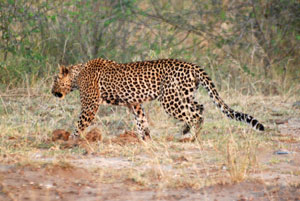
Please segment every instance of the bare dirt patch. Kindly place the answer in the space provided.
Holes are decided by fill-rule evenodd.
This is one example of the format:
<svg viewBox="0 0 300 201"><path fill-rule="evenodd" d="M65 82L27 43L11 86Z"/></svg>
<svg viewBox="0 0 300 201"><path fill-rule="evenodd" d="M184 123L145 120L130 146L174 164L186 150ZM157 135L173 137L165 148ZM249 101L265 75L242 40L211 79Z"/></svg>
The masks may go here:
<svg viewBox="0 0 300 201"><path fill-rule="evenodd" d="M57 129L53 131L52 136L52 141L57 141L59 140L68 141L70 134L71 133L63 129Z"/></svg>
<svg viewBox="0 0 300 201"><path fill-rule="evenodd" d="M95 128L93 129L87 133L85 137L87 141L91 142L102 141L102 135L101 131L97 128Z"/></svg>
<svg viewBox="0 0 300 201"><path fill-rule="evenodd" d="M151 129L153 140L144 142L137 138L135 132L123 130L134 130L132 119L127 117L126 110L119 107L113 108L106 108L97 120L101 129L88 131L84 138L73 144L68 139L69 133L63 129L52 132L56 128L71 128L74 124L69 119L75 119L81 108L71 98L64 101L73 101L69 103L53 102L50 97L47 104L40 104L34 109L28 109L35 99L10 100L6 102L7 110L14 112L1 115L0 152L0 200L160 200L299 200L300 195L300 155L299 114L296 108L290 108L293 101L281 103L282 98L267 97L247 98L248 109L256 117L266 124L267 131L260 133L253 131L246 126L227 120L213 109L212 105L207 104L206 121L198 141L181 143L173 137L183 128L159 110L160 106L153 103L149 107L153 124ZM235 98L229 105L246 105ZM28 127L28 119L32 120L32 125ZM265 102L263 106L257 103Z"/></svg>
<svg viewBox="0 0 300 201"><path fill-rule="evenodd" d="M287 119L283 124L279 125L279 129L281 134L286 135L292 136L295 137L300 137L300 118L289 118L291 119Z"/></svg>
<svg viewBox="0 0 300 201"><path fill-rule="evenodd" d="M39 167L13 167L2 167L0 173L2 181L0 199L5 200L81 200L89 201L96 200L220 200L224 201L237 200L299 200L300 196L299 186L293 186L289 187L284 185L267 185L263 182L257 181L248 181L235 184L220 184L196 190L189 188L172 189L140 190L133 190L129 187L135 184L128 182L118 182L106 184L97 179L97 175L90 172L83 168L75 167L62 168L61 166Z"/></svg>
<svg viewBox="0 0 300 201"><path fill-rule="evenodd" d="M68 141L70 136L70 132L67 131L63 129L57 129L52 132L52 141L60 141L58 140ZM90 142L102 141L102 135L99 129L95 128L94 128L86 134L84 139L79 139L82 140L88 140L86 141Z"/></svg>
<svg viewBox="0 0 300 201"><path fill-rule="evenodd" d="M131 131L125 131L125 132L116 137L112 139L111 140L112 143L115 143L121 145L131 144L135 144L140 143L140 141L135 132Z"/></svg>

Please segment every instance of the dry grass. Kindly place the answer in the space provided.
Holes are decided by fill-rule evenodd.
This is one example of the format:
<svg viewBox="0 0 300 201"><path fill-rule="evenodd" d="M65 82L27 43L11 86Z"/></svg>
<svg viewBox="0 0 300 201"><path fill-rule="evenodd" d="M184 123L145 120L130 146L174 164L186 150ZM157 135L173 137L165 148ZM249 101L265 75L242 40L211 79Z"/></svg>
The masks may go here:
<svg viewBox="0 0 300 201"><path fill-rule="evenodd" d="M275 149L290 148L290 143L300 144L299 136L281 135L276 124L272 120L295 117L299 118L299 109L290 107L299 97L288 94L276 97L260 96L244 96L237 92L221 93L225 101L235 109L249 113L264 123L268 128L266 132L260 133L253 130L246 125L226 119L213 105L206 94L199 93L198 100L205 105L205 121L199 141L192 143L180 143L173 136L181 131L182 127L181 123L167 116L158 102L152 102L145 104L145 109L148 113L153 140L148 142L122 144L114 142L114 138L126 130L134 130L135 126L133 117L126 108L105 106L101 107L93 127L99 128L104 136L103 142L94 142L83 147L63 148L60 143L51 141L53 130L61 128L70 131L76 121L80 109L78 92L71 94L65 99L61 101L52 96L46 84L41 84L39 88L18 89L1 93L0 116L0 160L4 164L18 164L19 167L30 166L41 168L61 167L66 168L84 168L94 175L97 181L104 184L123 183L131 190L148 190L163 191L163 189L178 189L182 188L195 189L238 182L261 179L265 180L257 175L266 170L271 170L272 166L290 162L274 156L261 162L262 153L272 153ZM299 176L299 169L292 169L288 174ZM299 183L291 180L290 185L299 187ZM85 156L87 147L90 151Z"/></svg>

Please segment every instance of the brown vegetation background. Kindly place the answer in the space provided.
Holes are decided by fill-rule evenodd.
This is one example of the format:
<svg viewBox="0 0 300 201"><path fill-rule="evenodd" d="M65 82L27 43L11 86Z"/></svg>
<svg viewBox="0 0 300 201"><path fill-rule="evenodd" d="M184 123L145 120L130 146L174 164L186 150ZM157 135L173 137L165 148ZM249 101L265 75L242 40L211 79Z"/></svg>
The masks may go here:
<svg viewBox="0 0 300 201"><path fill-rule="evenodd" d="M0 82L1 88L12 88L17 85L32 84L54 72L58 64L67 65L86 61L94 58L101 57L122 62L163 58L176 58L199 64L207 70L220 89L232 88L241 91L246 94L257 92L267 95L280 93L289 91L299 84L300 72L299 62L300 58L300 2L296 0L196 0L164 0L160 1L148 0L103 0L99 1L91 0L56 0L52 1L38 0L0 0Z"/></svg>

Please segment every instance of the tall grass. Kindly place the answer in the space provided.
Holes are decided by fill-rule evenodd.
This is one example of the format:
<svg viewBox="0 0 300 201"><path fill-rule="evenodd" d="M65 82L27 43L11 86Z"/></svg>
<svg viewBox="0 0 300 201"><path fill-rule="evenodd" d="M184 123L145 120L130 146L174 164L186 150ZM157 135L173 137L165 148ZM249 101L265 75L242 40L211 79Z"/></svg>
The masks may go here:
<svg viewBox="0 0 300 201"><path fill-rule="evenodd" d="M102 182L112 182L116 179L132 182L135 189L153 188L160 189L169 188L188 187L197 189L216 184L232 182L240 182L250 177L252 172L258 171L261 167L257 159L257 150L262 147L273 147L272 141L268 135L276 132L276 130L257 133L246 125L226 119L214 106L208 96L200 92L196 98L205 104L204 123L198 143L179 143L174 136L181 131L183 124L166 115L159 103L155 101L144 104L154 141L140 144L128 144L122 145L114 143L110 140L126 130L135 130L134 119L126 108L110 106L101 106L93 126L98 127L104 136L104 142L88 144L93 153L105 158L116 158L117 162L122 164L122 159L130 162L121 169L115 169L109 166L100 168L91 164L86 166L102 175ZM4 162L21 164L50 163L63 161L76 166L77 162L73 160L72 156L79 156L85 153L85 147L77 147L64 149L59 142L51 142L52 130L60 128L71 131L77 120L80 110L79 94L75 92L67 96L65 100L60 101L51 95L49 85L50 77L42 81L38 81L36 87L7 89L0 97L0 131L0 160ZM235 109L249 113L261 121L268 127L274 127L266 121L271 118L272 111L283 112L284 117L297 115L295 110L281 106L281 101L291 104L300 97L290 93L284 100L280 97L268 97L259 95L243 95L235 90L220 92L225 101Z"/></svg>

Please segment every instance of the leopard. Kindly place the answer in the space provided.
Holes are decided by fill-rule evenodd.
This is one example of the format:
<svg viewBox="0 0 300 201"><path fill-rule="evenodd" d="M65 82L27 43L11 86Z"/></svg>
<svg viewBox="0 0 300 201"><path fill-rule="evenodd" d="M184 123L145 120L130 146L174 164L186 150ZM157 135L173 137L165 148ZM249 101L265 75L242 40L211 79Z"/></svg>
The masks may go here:
<svg viewBox="0 0 300 201"><path fill-rule="evenodd" d="M157 99L160 103L167 114L182 122L184 126L181 133L182 136L192 132L192 138L196 139L199 134L204 120L203 116L204 106L196 100L195 95L200 85L205 89L215 105L219 108L224 115L231 119L249 124L254 129L260 131L264 131L264 125L253 117L245 113L236 111L232 109L223 101L211 79L201 66L177 59L163 59L125 63L118 63L115 61L101 58L97 58L84 63L67 66L60 66L58 74L54 78L53 86L51 91L53 95L61 99L74 90L79 90L81 106L81 110L77 124L71 136L74 139L78 139L91 124L94 119L100 105L110 105L123 106L128 107L135 119L137 130L137 136L145 140L151 138L149 126L143 106L143 103Z"/></svg>

